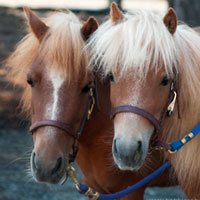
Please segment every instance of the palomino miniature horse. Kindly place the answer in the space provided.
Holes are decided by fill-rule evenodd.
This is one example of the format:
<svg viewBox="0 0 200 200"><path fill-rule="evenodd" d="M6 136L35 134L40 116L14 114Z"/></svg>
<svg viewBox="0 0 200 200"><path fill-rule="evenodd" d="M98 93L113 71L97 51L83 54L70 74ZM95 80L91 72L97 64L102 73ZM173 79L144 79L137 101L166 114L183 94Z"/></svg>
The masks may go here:
<svg viewBox="0 0 200 200"><path fill-rule="evenodd" d="M114 129L113 152L114 159L119 168L124 169L128 168L134 170L141 167L147 155L150 140L156 131L158 136L167 143L178 139L182 139L200 120L200 36L192 29L185 25L178 25L176 14L173 9L169 9L168 13L163 18L158 14L151 12L143 11L139 11L132 14L123 14L119 9L116 4L112 4L111 14L111 18L99 27L89 43L89 48L92 52L92 62L100 63L99 68L103 72L105 76L110 76L112 82L111 87L111 103L113 107ZM192 199L196 198L200 200L200 162L199 158L200 149L199 136L185 146L180 152L172 155L167 154L167 158L171 161L179 181L187 196ZM175 106L173 115L169 118L166 113L169 105L174 106L176 96L175 91L177 94L177 100ZM162 131L159 133L159 126L162 126ZM148 116L144 116L149 112Z"/></svg>
<svg viewBox="0 0 200 200"><path fill-rule="evenodd" d="M11 74L17 79L23 80L25 87L24 94L22 100L23 106L23 110L31 116L34 147L31 158L31 168L33 176L37 181L53 183L61 183L65 181L67 177L66 169L70 161L70 156L73 150L75 139L73 133L78 131L87 107L90 96L89 90L94 87L92 73L87 69L88 63L87 52L83 50L85 45L84 41L98 26L95 18L90 18L82 25L76 16L70 12L66 13L55 13L42 21L29 9L25 8L25 13L29 24L30 32L18 45L16 49L7 61L7 65L11 67ZM136 173L128 171L120 171L114 164L112 156L113 125L109 117L110 105L109 81L105 82L98 81L96 86L99 98L100 110L99 112L96 107L91 119L86 123L79 139L79 149L77 157L78 164L84 175L84 181L91 187L100 192L108 193L117 191L133 184L158 167L162 162L162 155L158 152L153 152L149 157L142 170ZM168 174L166 173L159 178L150 184L163 186L169 184ZM142 199L145 187L123 199Z"/></svg>

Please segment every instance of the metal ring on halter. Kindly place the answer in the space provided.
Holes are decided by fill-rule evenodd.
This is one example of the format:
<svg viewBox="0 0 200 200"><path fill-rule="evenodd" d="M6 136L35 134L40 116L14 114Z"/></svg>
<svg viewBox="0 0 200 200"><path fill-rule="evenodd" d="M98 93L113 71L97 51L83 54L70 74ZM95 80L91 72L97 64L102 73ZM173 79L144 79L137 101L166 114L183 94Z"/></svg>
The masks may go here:
<svg viewBox="0 0 200 200"><path fill-rule="evenodd" d="M173 98L171 102L168 106L167 111L168 116L171 116L174 110L175 105L177 96L177 94L175 90L173 93Z"/></svg>
<svg viewBox="0 0 200 200"><path fill-rule="evenodd" d="M167 151L171 154L175 154L177 151L178 150L173 150L175 151L168 149Z"/></svg>
<svg viewBox="0 0 200 200"><path fill-rule="evenodd" d="M74 167L71 166L73 165L69 165L67 168L67 172L70 177L72 180L77 190L82 193L81 189L80 188L80 184L76 176L76 171ZM92 189L93 188L88 187L87 189L88 190L83 193L83 194L88 197L92 200L96 200L98 199L100 194Z"/></svg>
<svg viewBox="0 0 200 200"><path fill-rule="evenodd" d="M88 121L91 117L91 115L93 111L95 104L95 100L93 90L94 89L90 88L90 94L91 100L91 104L88 110L87 119Z"/></svg>

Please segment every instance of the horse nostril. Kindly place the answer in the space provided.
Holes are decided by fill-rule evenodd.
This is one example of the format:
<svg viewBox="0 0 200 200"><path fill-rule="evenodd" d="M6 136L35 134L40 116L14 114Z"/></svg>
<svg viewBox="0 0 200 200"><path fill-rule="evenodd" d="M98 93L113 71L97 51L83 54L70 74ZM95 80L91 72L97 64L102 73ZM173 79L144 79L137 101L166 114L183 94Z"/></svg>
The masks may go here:
<svg viewBox="0 0 200 200"><path fill-rule="evenodd" d="M34 151L32 154L32 163L33 169L37 169L36 162L36 155Z"/></svg>
<svg viewBox="0 0 200 200"><path fill-rule="evenodd" d="M140 154L142 153L142 141L139 140L137 143L137 147L136 152Z"/></svg>
<svg viewBox="0 0 200 200"><path fill-rule="evenodd" d="M117 139L114 139L114 143L113 147L114 149L114 153L117 154L118 153L117 146L116 141L117 143Z"/></svg>
<svg viewBox="0 0 200 200"><path fill-rule="evenodd" d="M63 160L61 156L59 159L58 157L56 164L51 173L53 175L57 173L62 167Z"/></svg>
<svg viewBox="0 0 200 200"><path fill-rule="evenodd" d="M138 141L138 146L137 151L140 153L142 150L142 141Z"/></svg>

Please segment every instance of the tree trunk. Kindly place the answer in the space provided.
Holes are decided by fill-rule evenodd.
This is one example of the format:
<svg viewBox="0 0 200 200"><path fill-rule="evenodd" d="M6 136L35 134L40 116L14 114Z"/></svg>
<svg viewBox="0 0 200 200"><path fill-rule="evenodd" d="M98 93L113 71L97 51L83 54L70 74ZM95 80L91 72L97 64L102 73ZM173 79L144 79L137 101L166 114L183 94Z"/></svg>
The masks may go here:
<svg viewBox="0 0 200 200"><path fill-rule="evenodd" d="M195 26L200 26L200 0L168 0L170 6L174 8L175 9L178 16L178 19L184 22L189 25L194 27Z"/></svg>

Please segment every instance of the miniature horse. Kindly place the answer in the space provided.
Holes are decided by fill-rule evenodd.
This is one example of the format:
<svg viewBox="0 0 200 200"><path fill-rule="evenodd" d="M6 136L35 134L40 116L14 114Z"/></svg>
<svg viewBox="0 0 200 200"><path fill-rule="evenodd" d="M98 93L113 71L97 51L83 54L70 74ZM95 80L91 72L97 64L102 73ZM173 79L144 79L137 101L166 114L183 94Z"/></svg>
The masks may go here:
<svg viewBox="0 0 200 200"><path fill-rule="evenodd" d="M142 166L148 153L150 140L155 136L159 137L162 142L168 143L183 138L200 120L200 103L199 99L200 93L200 37L197 32L185 25L178 25L176 14L171 8L163 18L158 14L141 10L132 14L123 14L119 9L116 4L112 4L111 13L111 18L102 25L98 29L89 42L88 47L91 51L91 62L97 62L99 70L103 71L104 76L109 76L112 82L111 87L111 93L112 115L114 119L114 134L113 147L112 151L115 162L121 169L125 169L129 168L133 170L138 169ZM186 194L191 199L200 199L200 161L198 160L200 151L199 136L174 155L166 154L166 157L171 161L176 173L178 180ZM174 107L174 112L171 116L171 114Z"/></svg>
<svg viewBox="0 0 200 200"><path fill-rule="evenodd" d="M95 88L98 95L99 109L95 106L91 119L87 121L79 139L79 149L77 157L77 161L84 175L84 182L99 192L107 193L116 192L138 181L158 167L163 161L163 155L156 151L151 154L142 169L137 172L121 171L115 166L112 157L113 124L109 117L110 105L110 85L109 81L101 82L97 80L94 85L94 77L88 68L88 53L84 50L85 40L89 38L90 34L95 31L98 25L95 19L91 17L82 25L76 16L70 12L64 13L56 13L42 20L26 7L24 10L28 21L30 32L18 45L16 49L7 61L7 65L11 70L11 74L15 79L22 80L25 87L24 93L22 99L22 107L25 112L30 115L32 124L31 129L33 135L34 147L31 157L31 168L33 176L36 181L52 183L63 183L67 178L66 169L70 161L74 149L77 133L80 129L80 125L87 109L91 93L91 88ZM167 172L148 185L165 186L169 184L169 178ZM145 187L122 199L142 199Z"/></svg>

